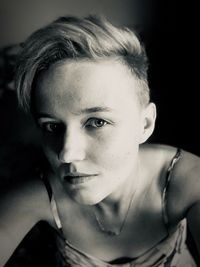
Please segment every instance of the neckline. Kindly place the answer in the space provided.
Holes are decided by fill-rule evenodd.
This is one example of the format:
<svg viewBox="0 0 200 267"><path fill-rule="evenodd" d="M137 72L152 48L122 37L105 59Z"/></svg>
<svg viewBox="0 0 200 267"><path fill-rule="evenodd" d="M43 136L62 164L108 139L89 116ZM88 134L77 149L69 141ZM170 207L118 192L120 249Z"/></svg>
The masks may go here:
<svg viewBox="0 0 200 267"><path fill-rule="evenodd" d="M181 227L183 227L185 228L186 223L186 219L182 219L173 230L174 231L171 231L170 235L168 234L161 239L160 241L153 245L152 246L152 247L143 252L139 255L138 256L133 258L128 262L123 264L124 267L129 266L130 266L131 263L136 263L139 259L141 262L141 258L143 258L149 254L152 250L161 251L162 249L158 247L162 247L163 244L168 247L165 250L165 251L171 248L175 248L176 242L173 243L173 247L170 242L170 240L177 235L180 231ZM117 262L117 259L115 259L111 261L106 261L94 256L93 255L82 250L81 250L74 245L66 239L62 233L55 229L61 239L65 243L73 250L87 258L97 262L105 264L106 267L109 267L122 266L122 262L121 264L114 263L110 263L116 260ZM177 238L174 239L177 240Z"/></svg>
<svg viewBox="0 0 200 267"><path fill-rule="evenodd" d="M167 222L166 218L167 214L165 214L166 198L166 194L171 178L171 173L175 164L176 164L181 157L181 149L178 148L175 155L171 160L169 165L167 169L167 173L164 188L162 192L162 200L163 210L162 208L163 214L164 222L167 227L167 235L163 237L160 241L155 244L150 248L146 251L134 258L129 262L125 264L122 265L125 266L129 264L129 265L144 257L149 254L151 250L155 249L159 250L159 245L160 247L165 240L168 244L167 240L171 238L176 231L178 231L178 229L182 223L180 222L184 221L184 219L179 222L176 226L169 231ZM62 225L60 219L59 213L57 208L57 204L54 198L54 195L51 188L50 196L51 194L50 201L52 208L54 219L56 218L58 220L55 220L57 225L58 229L54 229L59 233L59 235L64 242L70 247L77 252L82 255L99 262L99 263L103 263L108 266L119 266L122 264L113 264L100 259L95 257L88 253L80 250L75 246L65 239L64 235L62 231ZM47 184L51 187L50 183L49 183L48 179L45 179Z"/></svg>

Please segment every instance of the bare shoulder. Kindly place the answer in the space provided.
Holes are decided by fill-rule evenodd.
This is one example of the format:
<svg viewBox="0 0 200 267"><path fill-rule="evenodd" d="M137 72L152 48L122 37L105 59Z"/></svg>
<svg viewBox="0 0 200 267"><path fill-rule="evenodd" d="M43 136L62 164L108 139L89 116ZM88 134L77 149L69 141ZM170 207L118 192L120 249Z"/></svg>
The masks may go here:
<svg viewBox="0 0 200 267"><path fill-rule="evenodd" d="M50 222L50 215L47 195L41 181L29 175L29 179L26 181L22 181L3 190L1 188L0 201L0 262L0 266L3 266L12 254L18 245L35 224L41 220L45 220Z"/></svg>
<svg viewBox="0 0 200 267"><path fill-rule="evenodd" d="M33 216L35 217L37 221L44 220L48 221L51 219L51 215L48 196L46 189L42 181L35 175L31 175L26 181L21 181L16 184L14 184L3 190L2 191L0 199L0 210L1 214L9 208L12 211L18 210L20 213Z"/></svg>
<svg viewBox="0 0 200 267"><path fill-rule="evenodd" d="M163 168L168 168L173 159L177 153L177 147L169 146L170 145L156 144L144 144L146 145L142 145L140 149L143 156L142 156L144 160L147 160L148 164L153 163L154 166L158 164L158 167ZM178 172L181 174L185 174L195 175L198 167L199 167L200 158L198 156L186 151L182 149L181 150L181 154L179 162L176 167L176 172Z"/></svg>
<svg viewBox="0 0 200 267"><path fill-rule="evenodd" d="M172 224L176 223L182 219L187 216L187 211L196 203L200 201L200 159L198 156L184 150L181 150L180 156L177 162L175 163L171 172L170 182L167 191L166 199L167 203L167 210L169 219ZM177 148L168 145L146 144L141 148L144 154L143 158L145 158L153 172L156 172L156 178L162 180L162 184L164 184L166 179L167 171L173 160L177 152Z"/></svg>
<svg viewBox="0 0 200 267"><path fill-rule="evenodd" d="M178 148L167 145L159 144L150 144L146 143L140 147L140 151L142 156L142 158L146 163L147 168L152 167L152 169L156 170L159 172L166 168L167 168L170 163L170 162L176 153Z"/></svg>
<svg viewBox="0 0 200 267"><path fill-rule="evenodd" d="M175 165L172 172L171 185L171 194L174 198L176 194L177 196L177 203L182 203L182 207L184 208L183 212L186 212L195 202L200 201L200 159L198 156L186 151L182 150L181 149L181 153L179 161L175 164Z"/></svg>

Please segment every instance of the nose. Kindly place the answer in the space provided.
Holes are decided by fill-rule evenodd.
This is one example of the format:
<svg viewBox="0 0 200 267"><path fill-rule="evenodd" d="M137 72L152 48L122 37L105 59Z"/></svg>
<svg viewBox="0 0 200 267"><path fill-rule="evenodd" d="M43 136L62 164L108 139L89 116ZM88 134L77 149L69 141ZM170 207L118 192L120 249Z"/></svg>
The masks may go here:
<svg viewBox="0 0 200 267"><path fill-rule="evenodd" d="M77 134L77 132L73 132L69 133L68 131L63 138L63 144L61 149L58 155L59 160L63 163L72 163L77 161L81 161L85 159L85 144L84 137L80 135Z"/></svg>

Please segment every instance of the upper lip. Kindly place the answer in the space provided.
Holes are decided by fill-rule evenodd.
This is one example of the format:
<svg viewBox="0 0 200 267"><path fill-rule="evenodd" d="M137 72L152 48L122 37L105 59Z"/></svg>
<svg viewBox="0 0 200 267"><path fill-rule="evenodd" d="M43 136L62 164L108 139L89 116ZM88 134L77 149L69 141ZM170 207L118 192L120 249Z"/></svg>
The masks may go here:
<svg viewBox="0 0 200 267"><path fill-rule="evenodd" d="M97 174L92 174L77 172L69 172L65 174L65 177L72 177L70 178L77 177L84 177L93 176L97 176Z"/></svg>

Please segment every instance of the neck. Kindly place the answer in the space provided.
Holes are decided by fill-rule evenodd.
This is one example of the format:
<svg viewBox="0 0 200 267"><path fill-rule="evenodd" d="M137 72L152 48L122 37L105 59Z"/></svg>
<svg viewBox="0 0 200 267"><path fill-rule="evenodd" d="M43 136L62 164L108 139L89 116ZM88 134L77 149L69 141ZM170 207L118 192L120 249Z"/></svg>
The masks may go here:
<svg viewBox="0 0 200 267"><path fill-rule="evenodd" d="M126 209L128 204L132 197L135 200L141 187L141 181L140 164L137 164L135 168L133 169L131 173L123 183L118 186L116 190L103 200L99 203L95 205L96 209L100 212L104 213L109 212L117 214L124 214L124 209Z"/></svg>
<svg viewBox="0 0 200 267"><path fill-rule="evenodd" d="M133 200L136 196L137 191L139 191L140 172L139 169L141 169L137 167L134 172L137 176L130 175L124 183L118 186L120 188L113 193L108 197L94 207L94 215L99 229L105 234L109 236L116 236L120 235L128 219L128 216L132 207Z"/></svg>

